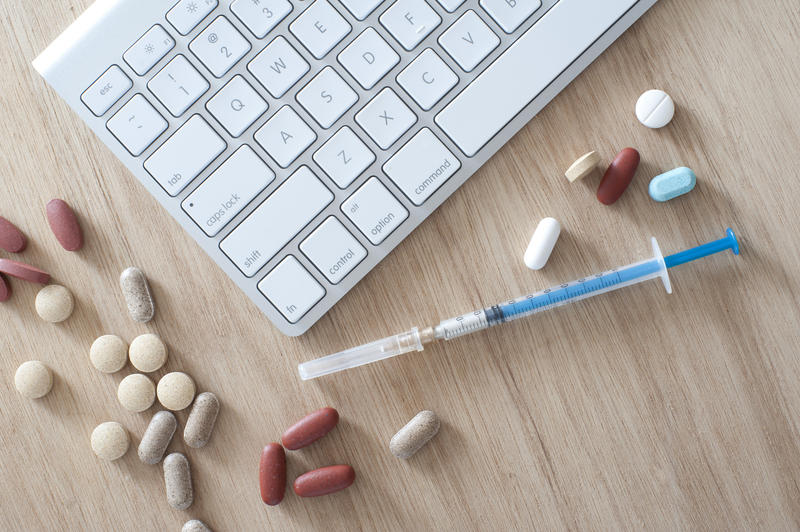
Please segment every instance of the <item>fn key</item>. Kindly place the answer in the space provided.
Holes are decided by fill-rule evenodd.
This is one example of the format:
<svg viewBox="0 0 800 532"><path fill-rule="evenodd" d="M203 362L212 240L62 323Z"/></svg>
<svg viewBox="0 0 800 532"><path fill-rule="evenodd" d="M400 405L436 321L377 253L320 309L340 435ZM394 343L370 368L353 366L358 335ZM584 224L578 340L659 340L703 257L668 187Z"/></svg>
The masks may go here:
<svg viewBox="0 0 800 532"><path fill-rule="evenodd" d="M317 303L325 296L325 290L308 272L294 256L288 256L277 266L258 284L258 288L286 319L291 323L296 323Z"/></svg>

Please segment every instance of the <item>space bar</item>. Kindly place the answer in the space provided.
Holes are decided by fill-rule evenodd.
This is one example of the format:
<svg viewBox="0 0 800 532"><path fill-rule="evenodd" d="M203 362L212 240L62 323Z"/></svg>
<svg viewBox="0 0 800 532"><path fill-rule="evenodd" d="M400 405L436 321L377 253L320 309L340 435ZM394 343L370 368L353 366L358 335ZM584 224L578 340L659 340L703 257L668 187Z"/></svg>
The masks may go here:
<svg viewBox="0 0 800 532"><path fill-rule="evenodd" d="M435 117L436 122L467 156L472 157L529 103L635 4L637 0L561 0L529 29L506 51Z"/></svg>

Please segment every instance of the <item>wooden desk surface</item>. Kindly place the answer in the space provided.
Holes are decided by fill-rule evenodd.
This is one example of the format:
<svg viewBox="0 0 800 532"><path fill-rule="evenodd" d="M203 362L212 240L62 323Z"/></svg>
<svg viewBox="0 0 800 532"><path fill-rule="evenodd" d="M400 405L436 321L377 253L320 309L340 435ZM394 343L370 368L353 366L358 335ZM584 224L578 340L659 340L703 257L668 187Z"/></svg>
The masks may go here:
<svg viewBox="0 0 800 532"><path fill-rule="evenodd" d="M75 316L61 325L45 324L33 312L36 287L13 281L14 299L0 306L0 464L0 527L4 530L177 530L190 517L202 518L217 531L272 529L360 530L614 528L794 529L800 526L800 342L798 220L800 149L800 11L795 0L771 1L768 10L742 0L662 0L397 249L303 338L281 336L37 75L29 63L91 1L27 2L1 0L0 101L4 131L0 153L0 213L21 225L31 242L21 259L46 267L78 296ZM312 382L300 382L295 367L298 362L647 255L652 234L668 252L721 236L727 224L739 232L742 256L721 255L673 271L674 294L667 298L657 281L400 358ZM185 370L222 400L223 409L211 444L189 452L197 498L189 511L175 512L166 503L160 467L141 465L134 450L151 414L126 413L115 399L116 385L131 369L109 376L92 369L87 351L95 336L113 332L128 340L145 331L158 332L171 346L167 370ZM260 449L303 413L328 404L338 408L344 420L328 438L289 457L290 480L309 467L351 462L359 475L353 488L330 497L302 501L289 491L283 504L273 509L260 503L256 474ZM639 148L644 161L630 190L613 208L600 205L593 196L599 176L570 186L561 173L580 154L596 148L606 162L628 144ZM387 450L389 437L421 408L438 411L444 424L435 441L407 463L396 459ZM119 271L134 263L149 274L158 304L157 318L145 327L127 318L117 283ZM62 251L49 231L43 206L52 197L65 197L80 214L88 245L79 254ZM558 217L566 228L548 267L540 273L527 270L520 259L535 224L545 215ZM654 86L668 90L680 107L672 125L660 131L646 130L632 114L639 93ZM120 462L101 463L88 448L93 426L108 419L122 422L132 434L132 449ZM646 192L649 177L679 165L691 166L700 178L695 192L666 204L653 203ZM44 360L57 374L54 390L43 400L27 401L14 391L13 374L28 359ZM182 437L176 437L170 449L184 451Z"/></svg>

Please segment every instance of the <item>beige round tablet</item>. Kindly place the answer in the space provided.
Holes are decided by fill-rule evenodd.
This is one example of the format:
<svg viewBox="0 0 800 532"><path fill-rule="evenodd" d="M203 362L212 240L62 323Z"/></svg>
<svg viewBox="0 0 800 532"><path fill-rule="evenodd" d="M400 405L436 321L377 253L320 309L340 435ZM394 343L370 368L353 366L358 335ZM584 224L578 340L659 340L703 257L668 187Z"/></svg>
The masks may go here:
<svg viewBox="0 0 800 532"><path fill-rule="evenodd" d="M96 339L93 343L90 349L90 358L91 362L95 368L104 373L114 373L122 369L125 365L127 361L127 346L121 338L115 335L105 335Z"/></svg>
<svg viewBox="0 0 800 532"><path fill-rule="evenodd" d="M158 398L161 404L166 408L170 410L177 411L187 408L192 402L194 398L196 389L195 384L190 376L181 372L172 372L163 376L158 383L157 392Z"/></svg>
<svg viewBox="0 0 800 532"><path fill-rule="evenodd" d="M121 458L127 452L129 445L129 435L125 428L120 424L116 422L104 422L96 427L91 434L91 446L94 453L100 458L111 461Z"/></svg>
<svg viewBox="0 0 800 532"><path fill-rule="evenodd" d="M153 372L161 368L165 364L167 357L167 348L163 341L155 334L144 334L135 338L131 343L129 350L129 355L132 365L138 370L146 373Z"/></svg>
<svg viewBox="0 0 800 532"><path fill-rule="evenodd" d="M155 386L150 378L141 374L133 374L124 378L120 383L118 387L117 397L122 406L130 411L141 412L148 409L154 403L155 397Z"/></svg>
<svg viewBox="0 0 800 532"><path fill-rule="evenodd" d="M574 182L588 176L600 164L600 155L595 151L591 151L581 157L573 163L565 173L565 175L570 182Z"/></svg>
<svg viewBox="0 0 800 532"><path fill-rule="evenodd" d="M15 385L18 391L27 398L32 399L40 398L48 394L52 388L53 380L52 374L49 368L39 361L28 361L19 366L15 375Z"/></svg>
<svg viewBox="0 0 800 532"><path fill-rule="evenodd" d="M74 310L74 300L71 292L65 287L58 285L48 285L41 289L36 296L35 303L36 312L44 320L51 323L59 323L69 318Z"/></svg>

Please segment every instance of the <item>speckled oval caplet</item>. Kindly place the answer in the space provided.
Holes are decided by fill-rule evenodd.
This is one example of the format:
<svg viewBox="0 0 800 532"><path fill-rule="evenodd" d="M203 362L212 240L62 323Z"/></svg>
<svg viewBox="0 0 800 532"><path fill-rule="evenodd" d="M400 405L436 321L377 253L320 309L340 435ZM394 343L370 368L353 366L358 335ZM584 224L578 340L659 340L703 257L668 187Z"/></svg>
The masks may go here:
<svg viewBox="0 0 800 532"><path fill-rule="evenodd" d="M25 249L27 242L24 235L16 226L6 219L0 216L0 248L12 253L19 253Z"/></svg>
<svg viewBox="0 0 800 532"><path fill-rule="evenodd" d="M141 462L148 464L156 464L161 460L172 438L177 427L177 421L174 415L168 411L159 411L152 418L140 442L138 449L138 455Z"/></svg>
<svg viewBox="0 0 800 532"><path fill-rule="evenodd" d="M194 519L186 522L183 526L181 532L213 532L206 524L198 520Z"/></svg>
<svg viewBox="0 0 800 532"><path fill-rule="evenodd" d="M135 267L130 267L123 271L120 277L120 285L125 299L129 314L133 320L143 323L149 322L153 318L155 311L155 307L147 279L142 271Z"/></svg>
<svg viewBox="0 0 800 532"><path fill-rule="evenodd" d="M77 217L69 205L64 201L60 199L53 199L47 204L46 208L47 218L52 231L63 248L69 251L77 251L81 249L83 245L83 235Z"/></svg>
<svg viewBox="0 0 800 532"><path fill-rule="evenodd" d="M186 444L193 448L200 448L205 446L211 437L218 414L220 406L219 400L212 392L204 392L195 398L193 407L187 420L184 431L184 439Z"/></svg>
<svg viewBox="0 0 800 532"><path fill-rule="evenodd" d="M170 506L179 510L184 510L190 507L193 502L193 492L190 468L188 460L182 453L173 453L164 458L163 467L167 500Z"/></svg>
<svg viewBox="0 0 800 532"><path fill-rule="evenodd" d="M390 442L390 451L399 458L403 459L407 459L412 456L427 443L438 433L440 426L440 422L437 415L432 411L426 410L420 412L407 424L394 435Z"/></svg>

